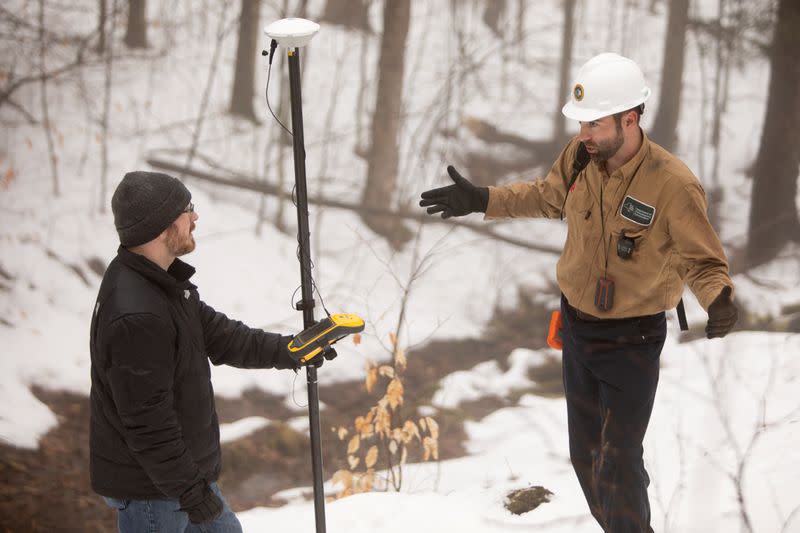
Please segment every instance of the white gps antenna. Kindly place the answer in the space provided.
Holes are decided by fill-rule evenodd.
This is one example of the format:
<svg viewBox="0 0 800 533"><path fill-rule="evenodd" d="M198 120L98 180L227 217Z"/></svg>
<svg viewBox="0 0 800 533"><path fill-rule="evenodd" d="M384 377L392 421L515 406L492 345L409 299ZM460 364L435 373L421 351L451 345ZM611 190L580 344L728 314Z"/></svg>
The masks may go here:
<svg viewBox="0 0 800 533"><path fill-rule="evenodd" d="M301 47L307 45L313 37L320 30L320 25L312 21L301 18L286 18L273 22L264 28L264 33L270 38L275 40L278 44L287 48Z"/></svg>

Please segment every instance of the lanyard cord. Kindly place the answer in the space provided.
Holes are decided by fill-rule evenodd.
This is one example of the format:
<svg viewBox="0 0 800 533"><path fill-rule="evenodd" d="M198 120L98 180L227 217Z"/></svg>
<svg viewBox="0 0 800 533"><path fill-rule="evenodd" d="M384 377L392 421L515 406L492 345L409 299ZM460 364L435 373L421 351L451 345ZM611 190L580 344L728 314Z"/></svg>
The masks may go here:
<svg viewBox="0 0 800 533"><path fill-rule="evenodd" d="M603 243L604 257L605 261L604 270L604 278L608 279L607 278L608 262L608 246L609 246L606 242L605 225L604 202L604 178L605 177L601 176L600 185L600 200L601 222L601 236Z"/></svg>

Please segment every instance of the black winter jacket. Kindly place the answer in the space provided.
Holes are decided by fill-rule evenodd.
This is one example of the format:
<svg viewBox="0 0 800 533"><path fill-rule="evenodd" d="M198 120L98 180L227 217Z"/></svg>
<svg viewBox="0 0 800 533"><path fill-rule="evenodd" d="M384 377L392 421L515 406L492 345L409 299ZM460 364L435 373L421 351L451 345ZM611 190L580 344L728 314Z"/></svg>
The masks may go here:
<svg viewBox="0 0 800 533"><path fill-rule="evenodd" d="M291 338L250 328L219 313L200 300L196 286L189 281L195 269L177 258L167 272L144 257L121 247L103 277L94 311L90 332L91 382L90 472L93 491L105 496L132 499L176 499L200 479L217 480L220 469L219 427L210 375L209 358L215 365L226 364L242 368L290 368L294 365L285 347Z"/></svg>

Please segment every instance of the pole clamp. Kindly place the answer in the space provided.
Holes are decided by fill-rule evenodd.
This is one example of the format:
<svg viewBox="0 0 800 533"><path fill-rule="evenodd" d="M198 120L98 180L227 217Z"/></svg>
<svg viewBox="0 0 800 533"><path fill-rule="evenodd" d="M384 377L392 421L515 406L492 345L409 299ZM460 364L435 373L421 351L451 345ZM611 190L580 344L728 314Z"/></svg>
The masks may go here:
<svg viewBox="0 0 800 533"><path fill-rule="evenodd" d="M299 311L303 311L307 309L313 309L315 306L315 299L310 299L306 300L301 300L295 303L295 309Z"/></svg>

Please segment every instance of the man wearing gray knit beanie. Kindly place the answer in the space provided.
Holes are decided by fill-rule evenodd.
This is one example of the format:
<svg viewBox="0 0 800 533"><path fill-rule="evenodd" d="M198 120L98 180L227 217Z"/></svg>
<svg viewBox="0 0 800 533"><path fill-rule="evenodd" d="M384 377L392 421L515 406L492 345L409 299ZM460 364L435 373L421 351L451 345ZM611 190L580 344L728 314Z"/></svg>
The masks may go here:
<svg viewBox="0 0 800 533"><path fill-rule="evenodd" d="M179 179L160 173L139 171L126 174L116 189L111 202L120 248L104 275L94 309L90 332L91 378L90 472L93 489L117 512L120 533L146 531L179 532L199 530L192 524L202 524L203 532L242 532L239 521L226 503L216 482L220 473L219 424L215 406L209 361L216 365L226 364L241 368L297 369L287 347L292 337L251 328L218 312L201 300L196 286L189 281L196 269L177 258L193 251L196 245L192 234L198 219L189 191Z"/></svg>

